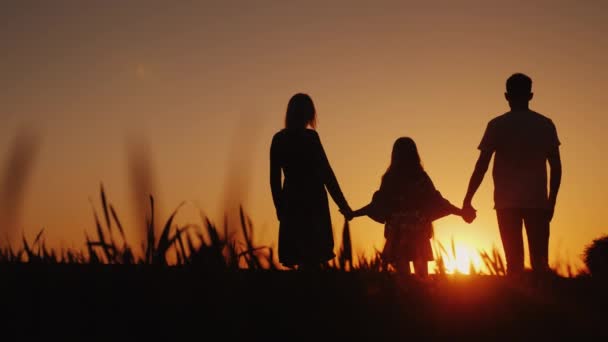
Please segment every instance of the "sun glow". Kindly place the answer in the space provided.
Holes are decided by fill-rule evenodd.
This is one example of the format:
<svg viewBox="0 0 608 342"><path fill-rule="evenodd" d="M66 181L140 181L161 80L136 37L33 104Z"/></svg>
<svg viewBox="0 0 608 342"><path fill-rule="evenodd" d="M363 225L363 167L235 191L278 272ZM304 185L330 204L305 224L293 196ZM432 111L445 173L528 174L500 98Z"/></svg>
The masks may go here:
<svg viewBox="0 0 608 342"><path fill-rule="evenodd" d="M449 251L441 250L441 255L445 268L446 273L451 274L468 274L480 272L483 266L483 262L480 255L475 248L464 243L455 243L450 249Z"/></svg>

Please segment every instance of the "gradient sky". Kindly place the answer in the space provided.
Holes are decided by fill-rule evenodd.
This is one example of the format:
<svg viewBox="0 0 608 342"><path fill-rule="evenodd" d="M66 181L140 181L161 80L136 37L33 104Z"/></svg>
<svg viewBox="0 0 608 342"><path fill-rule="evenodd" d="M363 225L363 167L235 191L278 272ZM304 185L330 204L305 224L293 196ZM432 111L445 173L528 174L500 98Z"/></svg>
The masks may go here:
<svg viewBox="0 0 608 342"><path fill-rule="evenodd" d="M585 245L608 231L604 212L608 197L606 149L608 69L608 2L599 1L389 1L254 1L4 1L0 6L0 160L4 164L16 134L26 126L40 136L41 147L25 190L21 224L30 239L43 227L49 244L82 247L85 231L94 232L89 197L98 205L98 185L103 182L126 225L134 225L128 154L129 141L143 142L149 150L150 179L164 214L184 200L190 202L177 218L180 223L197 222L195 205L218 222L226 205L243 202L258 229L257 244L276 244L277 226L268 181L268 156L271 137L282 125L287 101L296 91L310 94L318 109L318 131L343 190L353 209L368 203L389 161L392 143L399 136L411 136L417 143L426 169L443 195L460 206L478 153L476 149L488 121L509 109L503 95L505 78L517 71L532 76L535 95L531 108L554 119L562 145L563 179L551 233L551 259L578 264ZM437 238L447 243L452 236L463 247L488 249L494 244L501 246L493 206L491 177L488 173L474 201L479 219L469 226L455 216L436 221ZM351 224L355 250L368 253L383 245L382 226L362 217ZM332 202L333 220L337 237L343 220Z"/></svg>

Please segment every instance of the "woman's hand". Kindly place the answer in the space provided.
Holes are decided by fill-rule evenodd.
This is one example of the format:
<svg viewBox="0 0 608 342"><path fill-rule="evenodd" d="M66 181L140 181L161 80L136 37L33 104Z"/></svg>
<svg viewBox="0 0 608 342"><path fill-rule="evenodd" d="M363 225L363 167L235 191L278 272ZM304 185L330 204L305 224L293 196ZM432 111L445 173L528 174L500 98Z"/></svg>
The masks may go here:
<svg viewBox="0 0 608 342"><path fill-rule="evenodd" d="M340 209L340 211L344 216L347 221L351 221L353 219L354 215L354 213L350 207L348 207L344 209Z"/></svg>

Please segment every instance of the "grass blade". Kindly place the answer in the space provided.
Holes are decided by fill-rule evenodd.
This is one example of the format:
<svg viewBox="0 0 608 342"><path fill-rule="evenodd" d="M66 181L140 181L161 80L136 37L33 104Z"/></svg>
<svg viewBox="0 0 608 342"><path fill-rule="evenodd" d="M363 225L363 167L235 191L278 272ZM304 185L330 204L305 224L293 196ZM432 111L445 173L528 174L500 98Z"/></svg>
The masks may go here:
<svg viewBox="0 0 608 342"><path fill-rule="evenodd" d="M112 217L116 224L123 240L123 242L126 242L126 239L123 227L113 206L111 204L110 206L110 210Z"/></svg>
<svg viewBox="0 0 608 342"><path fill-rule="evenodd" d="M106 223L107 227L110 232L111 229L111 223L109 214L108 209L108 205L107 201L103 184L101 184L101 190L100 188L102 206Z"/></svg>
<svg viewBox="0 0 608 342"><path fill-rule="evenodd" d="M170 246L169 234L175 217L178 211L186 202L181 202L177 207L172 213L166 223L161 233L156 250L153 261L154 264L160 264L165 265L166 263L165 255Z"/></svg>

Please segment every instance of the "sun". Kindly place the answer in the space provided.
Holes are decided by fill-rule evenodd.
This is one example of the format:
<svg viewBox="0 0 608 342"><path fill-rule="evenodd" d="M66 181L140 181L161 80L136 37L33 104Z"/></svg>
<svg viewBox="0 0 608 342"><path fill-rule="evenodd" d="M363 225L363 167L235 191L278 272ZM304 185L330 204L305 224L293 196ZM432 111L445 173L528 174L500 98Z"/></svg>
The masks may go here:
<svg viewBox="0 0 608 342"><path fill-rule="evenodd" d="M476 273L480 271L483 266L482 260L476 249L464 243L455 243L453 249L451 247L449 253L442 253L447 274L470 274L472 271Z"/></svg>

